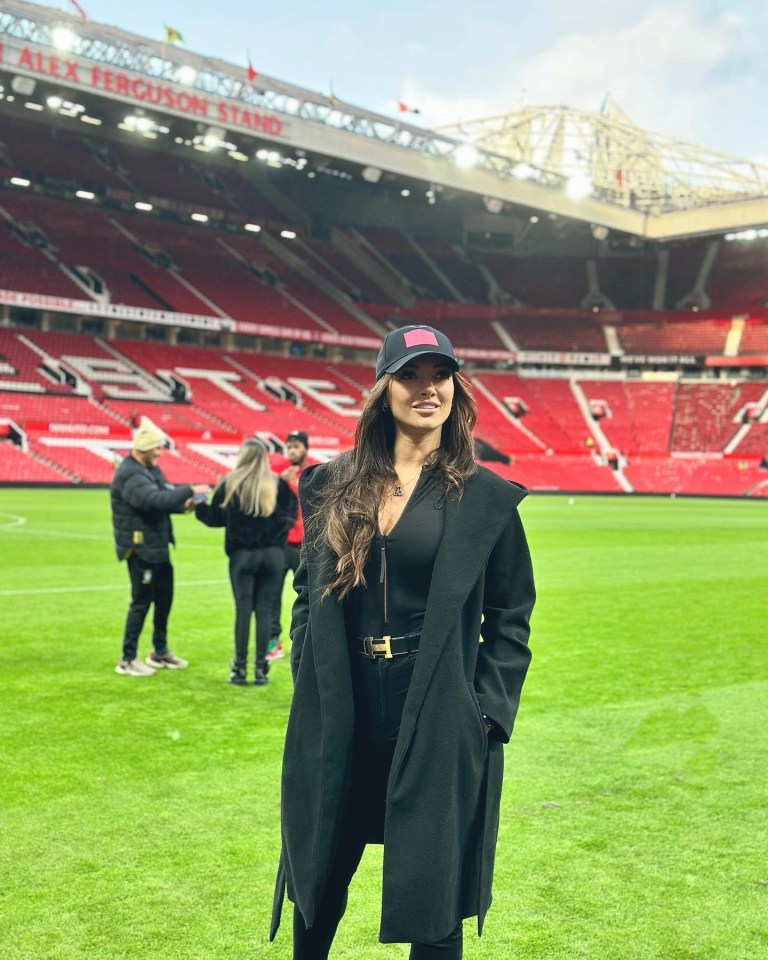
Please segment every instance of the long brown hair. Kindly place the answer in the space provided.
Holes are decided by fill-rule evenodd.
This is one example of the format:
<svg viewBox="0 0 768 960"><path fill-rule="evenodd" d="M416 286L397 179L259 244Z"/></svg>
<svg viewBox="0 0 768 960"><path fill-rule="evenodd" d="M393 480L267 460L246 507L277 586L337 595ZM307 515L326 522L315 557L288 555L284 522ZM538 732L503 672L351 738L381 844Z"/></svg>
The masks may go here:
<svg viewBox="0 0 768 960"><path fill-rule="evenodd" d="M322 503L306 535L324 539L338 558L335 569L336 577L324 588L324 597L338 590L338 600L343 599L354 587L366 585L363 571L373 537L378 532L378 511L387 485L398 482L392 459L395 435L394 421L390 410L385 407L388 383L394 378L388 373L376 383L366 400L356 430L354 448L328 464L329 480L321 495ZM446 496L453 491L458 498L462 495L465 481L476 472L472 433L478 416L470 382L459 373L453 372L454 396L452 410L442 427L440 446L428 458L425 465L442 475Z"/></svg>

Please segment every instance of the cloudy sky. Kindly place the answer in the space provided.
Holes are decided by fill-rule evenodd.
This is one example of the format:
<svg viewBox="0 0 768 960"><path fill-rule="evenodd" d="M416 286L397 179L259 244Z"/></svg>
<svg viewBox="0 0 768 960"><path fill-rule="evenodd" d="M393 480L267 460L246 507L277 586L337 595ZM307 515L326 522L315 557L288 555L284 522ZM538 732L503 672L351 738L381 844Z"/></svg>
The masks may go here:
<svg viewBox="0 0 768 960"><path fill-rule="evenodd" d="M497 114L521 104L563 104L597 111L607 93L639 126L736 156L768 162L768 0L431 0L197 0L133 0L129 5L110 0L79 0L92 20L110 23L145 36L162 37L165 22L181 31L187 48L245 65L248 54L258 72L325 93L331 88L339 98L394 116L398 99L420 109L419 122L429 127Z"/></svg>

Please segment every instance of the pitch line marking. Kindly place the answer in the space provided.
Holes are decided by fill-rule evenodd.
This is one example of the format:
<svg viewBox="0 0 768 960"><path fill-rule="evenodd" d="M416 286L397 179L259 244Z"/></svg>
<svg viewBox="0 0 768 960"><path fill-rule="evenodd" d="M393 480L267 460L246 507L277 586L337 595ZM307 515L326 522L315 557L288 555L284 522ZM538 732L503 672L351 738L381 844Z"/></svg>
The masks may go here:
<svg viewBox="0 0 768 960"><path fill-rule="evenodd" d="M95 585L60 587L11 590L0 590L0 597L23 596L61 594L80 592L125 590L125 584L118 585ZM176 582L176 587L191 587L207 585L216 585L229 584L229 579L211 579L213 580L189 581Z"/></svg>
<svg viewBox="0 0 768 960"><path fill-rule="evenodd" d="M27 522L26 517L9 513L0 513L0 530L12 530L23 525ZM7 518L11 522L6 522L3 518Z"/></svg>

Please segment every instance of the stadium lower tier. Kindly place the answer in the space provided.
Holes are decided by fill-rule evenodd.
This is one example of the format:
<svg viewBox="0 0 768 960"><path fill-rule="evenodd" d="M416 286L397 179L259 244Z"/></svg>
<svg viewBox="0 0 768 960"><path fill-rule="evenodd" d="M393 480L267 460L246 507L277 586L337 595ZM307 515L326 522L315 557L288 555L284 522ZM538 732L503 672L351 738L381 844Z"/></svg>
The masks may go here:
<svg viewBox="0 0 768 960"><path fill-rule="evenodd" d="M536 379L486 372L473 378L479 411L476 435L478 459L503 476L520 482L533 491L644 493L751 496L768 496L768 383L679 385L642 383ZM182 399L162 395L162 384L142 372L143 396L121 365L119 382L75 385L91 392L88 396L16 390L0 390L0 483L109 484L115 465L130 449L132 428L141 416L150 416L170 438L170 447L163 459L163 469L171 482L216 482L232 466L240 443L248 436L259 435L278 456L290 429L307 430L312 456L323 461L352 446L354 424L362 404L367 371L345 363L325 372L320 364L313 377L306 361L293 370L290 358L263 357L267 377L255 377L248 366L225 378L206 358L208 366L177 366L197 386Z"/></svg>

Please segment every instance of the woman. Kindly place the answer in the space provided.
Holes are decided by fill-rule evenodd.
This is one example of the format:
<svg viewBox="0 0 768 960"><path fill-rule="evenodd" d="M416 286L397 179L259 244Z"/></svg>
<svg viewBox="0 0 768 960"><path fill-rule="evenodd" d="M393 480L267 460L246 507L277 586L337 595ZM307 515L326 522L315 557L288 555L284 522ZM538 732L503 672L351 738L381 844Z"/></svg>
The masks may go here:
<svg viewBox="0 0 768 960"><path fill-rule="evenodd" d="M332 462L305 470L299 494L306 527L303 552L295 583L298 593L293 612L291 661L295 687L285 745L282 787L282 848L271 935L278 929L284 889L294 904L294 960L325 960L345 907L347 888L367 842L384 843L381 942L411 942L411 960L462 957L462 918L477 915L479 932L490 900L502 776L502 746L510 736L530 655L527 643L534 592L530 559L517 508L526 491L474 464L471 432L477 417L468 382L460 374L451 344L443 334L423 325L389 332L377 360L377 380L362 410L353 450Z"/></svg>
<svg viewBox="0 0 768 960"><path fill-rule="evenodd" d="M259 440L251 439L242 443L234 470L225 476L215 488L211 504L200 502L195 507L196 517L209 527L226 527L225 550L229 558L229 572L235 604L234 657L228 682L245 686L251 619L254 613L256 618L256 650L254 683L261 686L268 682L267 648L270 636L272 604L282 584L284 549L288 533L295 521L297 513L297 498L289 486L270 472L267 447Z"/></svg>

